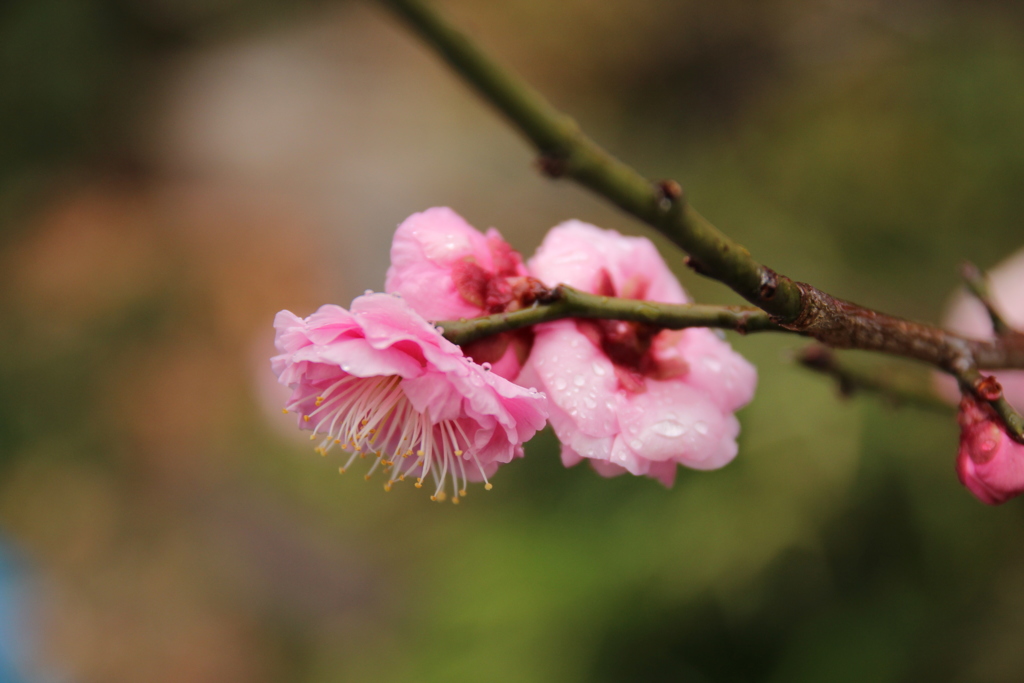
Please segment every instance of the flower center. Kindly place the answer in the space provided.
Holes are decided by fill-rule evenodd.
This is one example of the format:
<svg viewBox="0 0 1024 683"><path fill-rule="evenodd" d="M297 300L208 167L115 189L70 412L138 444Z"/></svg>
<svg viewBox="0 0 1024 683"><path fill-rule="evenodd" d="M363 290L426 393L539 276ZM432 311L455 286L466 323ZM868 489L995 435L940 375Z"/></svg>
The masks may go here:
<svg viewBox="0 0 1024 683"><path fill-rule="evenodd" d="M447 497L446 484L451 482L452 502L457 503L466 493L466 465L478 468L488 490L492 487L459 419L434 422L427 412L416 411L401 387L401 376L391 376L364 378L347 376L288 405L286 411L295 411L313 401L313 410L303 414L303 421L314 426L310 440L322 439L314 450L324 456L335 446L352 454L338 472L345 473L356 459L371 456L374 461L365 477L368 481L379 466L387 476L383 489L390 491L393 484L403 481L409 476L416 476L415 488L421 488L426 477L432 477L435 487L431 500L444 501Z"/></svg>
<svg viewBox="0 0 1024 683"><path fill-rule="evenodd" d="M672 333L638 322L593 319L595 320L577 320L577 328L611 360L621 387L634 393L643 393L646 389L645 378L664 380L680 376L688 372L688 367L682 359L662 360L651 349L670 340ZM604 296L617 296L640 300L645 297L648 284L643 278L636 276L625 283L620 293L616 288L607 270L602 269L595 293Z"/></svg>

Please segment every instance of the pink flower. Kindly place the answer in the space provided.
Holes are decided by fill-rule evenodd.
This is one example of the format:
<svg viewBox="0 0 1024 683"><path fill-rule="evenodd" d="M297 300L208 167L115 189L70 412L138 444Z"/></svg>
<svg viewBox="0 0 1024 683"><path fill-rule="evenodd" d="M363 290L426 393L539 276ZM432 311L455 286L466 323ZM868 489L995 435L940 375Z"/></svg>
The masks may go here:
<svg viewBox="0 0 1024 683"><path fill-rule="evenodd" d="M756 370L710 330L659 331L636 323L590 320L564 320L537 326L532 354L518 381L548 393L550 422L562 443L562 460L568 467L586 458L604 477L627 473L655 477L669 487L673 483L677 464L697 469L715 469L728 463L736 455L739 424L733 412L751 400L756 383ZM672 303L687 303L687 296L649 240L604 230L572 220L551 230L529 265L531 274L549 285L563 283L592 293Z"/></svg>
<svg viewBox="0 0 1024 683"><path fill-rule="evenodd" d="M1015 329L1024 330L1024 250L1020 250L988 272L988 281L991 297L1005 321ZM995 337L991 321L983 305L974 297L962 290L954 297L944 321L946 328L964 336L980 339L991 339ZM993 373L1001 385L1007 400L1019 410L1024 409L1024 370L1002 370ZM943 373L938 379L941 392L952 402L960 395L955 380Z"/></svg>
<svg viewBox="0 0 1024 683"><path fill-rule="evenodd" d="M990 505L998 505L1024 492L1024 445L1015 441L1007 434L1001 421L990 406L981 403L971 395L965 395L961 401L958 417L961 428L960 444L956 467L960 481L981 501Z"/></svg>
<svg viewBox="0 0 1024 683"><path fill-rule="evenodd" d="M493 227L484 235L471 226L459 215L448 207L435 207L408 217L398 228L392 242L390 267L386 277L385 290L402 296L419 315L434 321L476 317L514 310L532 303L536 283L529 278L520 256ZM497 335L467 346L464 353L479 363L490 362L496 374L511 380L517 375L529 351L531 336L529 330Z"/></svg>
<svg viewBox="0 0 1024 683"><path fill-rule="evenodd" d="M465 494L466 480L487 481L500 464L522 456L522 444L545 425L545 396L514 384L475 364L397 296L370 294L355 299L350 310L327 304L305 320L283 310L275 319L277 355L270 361L279 381L294 390L286 410L299 414L298 426L312 430L311 440L320 440L316 450L324 455L335 446L353 452L340 471L344 472L356 458L370 454L374 461L367 478L380 466L386 471L385 490L408 476L417 476L417 488L430 475L435 483L434 499L444 500L446 484L450 481L454 503Z"/></svg>

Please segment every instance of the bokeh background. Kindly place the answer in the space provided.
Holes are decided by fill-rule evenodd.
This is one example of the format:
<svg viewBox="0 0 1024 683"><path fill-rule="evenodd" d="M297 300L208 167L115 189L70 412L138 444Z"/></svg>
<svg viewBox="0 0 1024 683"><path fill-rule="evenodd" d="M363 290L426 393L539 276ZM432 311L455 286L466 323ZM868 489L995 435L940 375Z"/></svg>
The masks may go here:
<svg viewBox="0 0 1024 683"><path fill-rule="evenodd" d="M480 228L494 226L527 255L550 226L572 217L637 235L645 229L578 188L538 176L529 149L382 8L369 1L199 0L7 0L0 9L0 675L11 681L199 683L370 681L1021 681L1024 677L1024 519L1020 500L990 510L961 489L952 470L957 434L953 418L864 397L842 400L831 383L793 366L794 337L731 338L760 368L759 396L744 412L739 458L719 473L682 472L674 490L637 478L602 479L585 467L563 470L549 432L529 444L526 458L502 469L491 492L474 489L461 507L433 504L417 491L337 475L337 461L316 456L285 415L269 366L273 314L284 307L302 315L383 285L391 233L404 216L432 205L451 205ZM1024 12L1018 3L952 0L442 1L454 19L576 117L597 139L653 178L677 177L698 209L779 271L888 312L937 322L965 258L988 268L1024 242ZM701 302L734 303L731 291L679 268L680 278Z"/></svg>

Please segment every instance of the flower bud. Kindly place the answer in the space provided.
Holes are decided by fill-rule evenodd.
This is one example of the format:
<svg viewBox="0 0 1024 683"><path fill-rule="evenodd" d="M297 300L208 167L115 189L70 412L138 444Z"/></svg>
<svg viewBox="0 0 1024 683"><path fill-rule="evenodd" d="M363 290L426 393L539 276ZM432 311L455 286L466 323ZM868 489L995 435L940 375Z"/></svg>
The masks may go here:
<svg viewBox="0 0 1024 683"><path fill-rule="evenodd" d="M1015 441L1008 435L1002 422L990 406L980 402L973 395L965 395L961 401L958 416L961 432L960 443L956 467L960 481L981 501L990 505L998 505L1024 492L1024 445Z"/></svg>

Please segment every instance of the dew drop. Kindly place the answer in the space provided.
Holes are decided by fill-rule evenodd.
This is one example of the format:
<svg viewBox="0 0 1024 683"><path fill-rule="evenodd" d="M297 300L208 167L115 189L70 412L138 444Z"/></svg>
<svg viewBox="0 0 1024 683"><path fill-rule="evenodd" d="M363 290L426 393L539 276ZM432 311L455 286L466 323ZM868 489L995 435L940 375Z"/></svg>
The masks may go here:
<svg viewBox="0 0 1024 683"><path fill-rule="evenodd" d="M638 439L634 439L629 442L629 447L635 451L642 449L643 445L642 441Z"/></svg>
<svg viewBox="0 0 1024 683"><path fill-rule="evenodd" d="M578 347L579 343L577 338L576 340L575 338L571 340L570 345L570 346L574 348Z"/></svg>
<svg viewBox="0 0 1024 683"><path fill-rule="evenodd" d="M567 381L563 378L559 377L559 378L555 380L554 385L556 390L560 391L564 391L567 387Z"/></svg>
<svg viewBox="0 0 1024 683"><path fill-rule="evenodd" d="M370 295L374 293L373 291L374 290L368 289L364 291L364 295Z"/></svg>
<svg viewBox="0 0 1024 683"><path fill-rule="evenodd" d="M673 420L664 420L655 424L651 427L652 431L662 436L672 438L683 435L686 431L686 427L682 424ZM699 425L704 423L697 423Z"/></svg>
<svg viewBox="0 0 1024 683"><path fill-rule="evenodd" d="M586 381L582 375L576 375L573 380L574 385L578 387L583 387Z"/></svg>
<svg viewBox="0 0 1024 683"><path fill-rule="evenodd" d="M707 423L703 421L698 421L694 423L694 427L695 431L702 435L706 435L709 431L709 427Z"/></svg>
<svg viewBox="0 0 1024 683"><path fill-rule="evenodd" d="M702 362L707 369L713 373L717 373L721 371L722 367L721 362L714 358L709 356L705 356L702 360Z"/></svg>
<svg viewBox="0 0 1024 683"><path fill-rule="evenodd" d="M599 376L604 376L607 371L603 365L595 361L592 365L593 372Z"/></svg>
<svg viewBox="0 0 1024 683"><path fill-rule="evenodd" d="M584 399L584 403L587 408L592 410L592 409L596 408L597 404L595 400L589 396Z"/></svg>
<svg viewBox="0 0 1024 683"><path fill-rule="evenodd" d="M487 362L485 362L481 364L482 369L485 371L491 371L492 367L491 363Z"/></svg>

